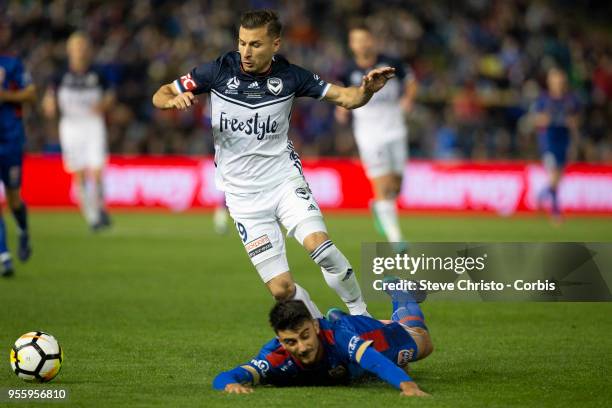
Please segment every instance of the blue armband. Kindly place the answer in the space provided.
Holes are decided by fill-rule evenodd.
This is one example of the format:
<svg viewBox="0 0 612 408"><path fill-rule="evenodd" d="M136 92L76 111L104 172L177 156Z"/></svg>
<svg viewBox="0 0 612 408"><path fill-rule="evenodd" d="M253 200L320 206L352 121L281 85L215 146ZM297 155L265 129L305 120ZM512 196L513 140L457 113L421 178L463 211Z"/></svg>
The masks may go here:
<svg viewBox="0 0 612 408"><path fill-rule="evenodd" d="M413 381L404 370L397 366L383 355L371 347L368 347L363 354L359 362L361 367L373 373L390 384L399 389L400 387L400 383L406 381Z"/></svg>
<svg viewBox="0 0 612 408"><path fill-rule="evenodd" d="M213 388L216 390L224 390L227 384L238 383L242 384L246 383L254 381L253 380L252 374L247 370L241 367L237 367L231 370L223 372L217 375L213 381Z"/></svg>

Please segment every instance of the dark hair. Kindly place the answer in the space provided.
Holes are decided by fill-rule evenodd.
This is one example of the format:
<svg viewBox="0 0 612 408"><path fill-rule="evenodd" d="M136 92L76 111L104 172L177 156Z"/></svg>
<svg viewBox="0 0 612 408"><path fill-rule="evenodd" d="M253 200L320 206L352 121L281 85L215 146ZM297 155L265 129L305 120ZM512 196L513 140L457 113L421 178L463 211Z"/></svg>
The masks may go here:
<svg viewBox="0 0 612 408"><path fill-rule="evenodd" d="M275 332L282 330L295 330L301 326L305 321L313 319L305 304L300 300L283 300L276 303L271 310L269 314L269 322Z"/></svg>
<svg viewBox="0 0 612 408"><path fill-rule="evenodd" d="M349 24L348 28L348 32L352 31L353 30L362 30L372 34L372 31L368 24L364 21L366 20L356 19L358 20L354 20Z"/></svg>
<svg viewBox="0 0 612 408"><path fill-rule="evenodd" d="M282 26L281 22L279 20L277 13L271 10L264 9L262 10L251 10L243 13L240 18L240 26L249 29L253 29L267 26L267 34L273 38L277 38L281 36Z"/></svg>

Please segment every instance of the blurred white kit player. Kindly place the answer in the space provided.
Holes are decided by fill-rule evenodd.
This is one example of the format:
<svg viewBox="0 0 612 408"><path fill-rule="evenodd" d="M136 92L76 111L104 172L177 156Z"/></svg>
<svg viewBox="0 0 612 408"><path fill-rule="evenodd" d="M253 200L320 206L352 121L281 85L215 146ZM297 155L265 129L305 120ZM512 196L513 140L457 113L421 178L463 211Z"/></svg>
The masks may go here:
<svg viewBox="0 0 612 408"><path fill-rule="evenodd" d="M373 35L365 25L357 25L349 31L349 44L354 56L342 79L345 86L359 84L364 74L371 69L383 66L395 67L395 75L380 92L376 93L368 104L352 111L353 121L353 131L365 171L372 184L375 196L371 206L377 226L390 242L400 243L400 249L406 248L400 227L396 207L396 200L400 192L403 174L408 154L408 129L405 122L405 114L411 111L417 86L415 79L410 68L395 59L377 53ZM339 122L347 123L349 111L339 107L335 113Z"/></svg>
<svg viewBox="0 0 612 408"><path fill-rule="evenodd" d="M281 225L287 230L287 236L296 238L320 267L327 284L334 289L352 314L368 314L356 277L349 262L328 237L322 214L303 175L301 162L288 136L292 105L296 97L307 97L326 100L350 108L361 106L369 100L372 94L382 88L394 72L390 68L371 71L358 87L345 88L329 84L317 75L291 63L276 53L280 45L280 24L275 13L264 10L243 13L239 34L238 52L228 52L214 61L200 65L173 82L162 86L153 97L154 106L164 109L186 109L198 101L194 95L209 93L215 150L216 182L217 188L225 192L227 206L237 228L246 252L272 295L277 299L298 299L304 301L313 316L320 317L321 313L304 288L294 282L289 269Z"/></svg>
<svg viewBox="0 0 612 408"><path fill-rule="evenodd" d="M79 204L86 220L94 231L111 224L105 208L103 184L103 172L107 159L107 138L104 114L114 104L114 94L103 74L90 65L91 43L83 33L77 32L71 35L67 41L68 69L56 77L46 93L43 104L47 117L56 117L59 109L59 133L65 170L74 175L79 191Z"/></svg>

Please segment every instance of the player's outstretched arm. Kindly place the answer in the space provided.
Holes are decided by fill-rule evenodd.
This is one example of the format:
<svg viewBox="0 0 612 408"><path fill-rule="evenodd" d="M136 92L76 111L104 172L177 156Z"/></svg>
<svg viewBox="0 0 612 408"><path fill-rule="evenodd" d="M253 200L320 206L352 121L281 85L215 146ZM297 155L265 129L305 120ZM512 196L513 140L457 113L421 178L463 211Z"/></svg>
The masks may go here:
<svg viewBox="0 0 612 408"><path fill-rule="evenodd" d="M36 101L36 89L35 85L31 84L22 89L10 90L0 90L0 102L19 103L30 103Z"/></svg>
<svg viewBox="0 0 612 408"><path fill-rule="evenodd" d="M228 371L223 372L217 375L213 381L213 388L216 390L223 391L229 393L236 393L241 394L253 392L253 388L249 385L253 383L253 374L242 366L240 366Z"/></svg>
<svg viewBox="0 0 612 408"><path fill-rule="evenodd" d="M383 355L371 347L367 346L359 361L359 365L366 370L373 373L386 382L401 390L401 395L406 396L427 396L430 395L421 390L408 374L389 360Z"/></svg>
<svg viewBox="0 0 612 408"><path fill-rule="evenodd" d="M153 96L152 100L154 107L161 109L174 109L172 108L183 110L188 108L197 102L197 100L192 92L179 93L174 84L170 83L161 86Z"/></svg>
<svg viewBox="0 0 612 408"><path fill-rule="evenodd" d="M374 93L379 91L386 83L390 79L394 76L395 69L390 67L383 67L372 70L363 76L361 85L358 87L344 87L332 84L323 99L331 102L347 109L355 109L364 105L370 100Z"/></svg>
<svg viewBox="0 0 612 408"><path fill-rule="evenodd" d="M411 113L413 109L416 96L418 89L418 82L413 78L406 83L403 97L401 98L400 103L405 113Z"/></svg>
<svg viewBox="0 0 612 408"><path fill-rule="evenodd" d="M52 87L48 87L42 99L42 107L44 115L48 119L55 119L57 115L57 107L56 92Z"/></svg>

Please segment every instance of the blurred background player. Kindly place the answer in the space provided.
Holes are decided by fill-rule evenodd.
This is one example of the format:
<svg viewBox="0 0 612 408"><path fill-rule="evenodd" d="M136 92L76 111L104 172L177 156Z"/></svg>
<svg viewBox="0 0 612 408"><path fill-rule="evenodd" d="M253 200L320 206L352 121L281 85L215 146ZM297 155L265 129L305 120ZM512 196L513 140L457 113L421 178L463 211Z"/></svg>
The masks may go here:
<svg viewBox="0 0 612 408"><path fill-rule="evenodd" d="M21 261L26 261L31 255L26 207L21 198L20 192L22 177L23 154L25 142L25 133L22 118L22 104L35 102L36 96L36 90L27 71L18 57L9 53L9 47L11 40L11 27L8 21L0 19L0 176L5 189L6 199L17 223L19 234L19 241L18 256ZM0 213L0 260L2 268L2 276L11 276L14 272L11 255L8 249L5 223Z"/></svg>
<svg viewBox="0 0 612 408"><path fill-rule="evenodd" d="M220 199L215 208L213 216L213 220L214 228L216 233L222 235L226 234L228 231L229 217L229 213L226 205L225 198L224 194Z"/></svg>
<svg viewBox="0 0 612 408"><path fill-rule="evenodd" d="M561 213L558 194L558 189L563 173L572 139L577 143L579 136L579 103L575 95L568 90L566 73L558 68L551 68L547 74L547 90L542 93L536 101L534 106L535 118L535 124L539 131L539 140L544 166L548 174L548 184L539 195L538 202L541 207L545 201L549 200L551 216L555 222L561 221Z"/></svg>
<svg viewBox="0 0 612 408"><path fill-rule="evenodd" d="M375 39L370 30L365 24L356 24L349 31L349 45L354 57L343 76L342 81L347 86L358 85L365 73L372 69L383 66L395 67L395 78L391 79L381 91L376 94L368 104L353 111L353 131L364 168L373 188L374 196L371 206L377 228L390 242L398 243L398 251L406 250L406 244L401 230L397 212L396 201L400 192L408 148L408 131L404 116L412 110L417 89L417 83L411 70L398 60L378 53L376 47ZM339 106L336 110L336 118L341 123L348 123L349 111Z"/></svg>
<svg viewBox="0 0 612 408"><path fill-rule="evenodd" d="M277 303L270 311L269 321L277 337L265 344L257 356L247 363L220 374L213 380L213 388L230 393L249 393L254 390L249 385L306 386L345 384L368 373L373 374L402 391L404 396L427 396L405 371L408 363L425 358L434 350L420 307L415 302L395 300L391 320L381 321L365 316L349 316L335 309L329 310L327 319L312 319L302 301L291 300Z"/></svg>
<svg viewBox="0 0 612 408"><path fill-rule="evenodd" d="M114 92L110 87L103 73L91 65L91 44L89 39L83 32L75 32L67 40L68 69L55 78L53 86L48 88L43 101L43 108L48 118L57 118L59 109L59 130L62 153L65 169L74 176L79 193L79 203L82 212L91 229L95 231L110 225L110 219L105 207L103 181L103 171L107 158L105 114L113 105L115 100Z"/></svg>
<svg viewBox="0 0 612 408"><path fill-rule="evenodd" d="M197 102L195 95L209 92L215 146L216 184L218 189L225 192L226 202L250 259L273 296L278 300L295 298L304 301L315 318L322 315L305 289L295 283L289 271L281 225L285 227L289 237L294 236L320 267L326 282L345 303L351 314L369 314L351 264L329 238L321 211L303 175L301 162L288 137L290 115L295 97L309 97L327 101L351 109L364 105L393 75L394 69L387 67L369 71L355 87L342 87L329 84L311 72L290 63L279 54L282 26L276 13L268 10L253 10L241 15L238 43L238 51L228 52L212 62L200 65L173 82L160 87L153 97L153 105L161 109L187 109Z"/></svg>

